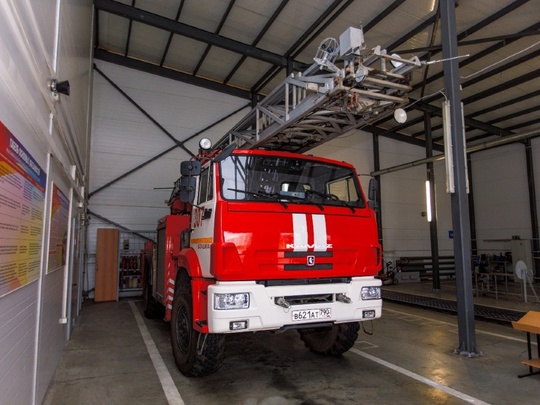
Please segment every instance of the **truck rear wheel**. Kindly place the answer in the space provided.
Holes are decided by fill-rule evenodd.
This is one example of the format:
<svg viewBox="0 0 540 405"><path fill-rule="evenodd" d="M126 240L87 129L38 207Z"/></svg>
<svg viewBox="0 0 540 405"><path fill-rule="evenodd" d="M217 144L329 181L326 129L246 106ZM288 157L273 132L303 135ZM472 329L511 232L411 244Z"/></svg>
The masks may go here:
<svg viewBox="0 0 540 405"><path fill-rule="evenodd" d="M187 275L183 274L180 279L176 289L172 308L171 331L171 339L174 357L177 367L183 374L189 377L197 377L207 375L216 371L221 367L224 357L224 345L225 339L223 334L203 334L193 329L192 324L192 295L190 279Z"/></svg>
<svg viewBox="0 0 540 405"><path fill-rule="evenodd" d="M299 329L300 336L306 347L312 351L319 354L331 356L339 356L349 350L354 344L358 337L358 332L360 326L358 322L352 322L350 323L336 324L330 327L305 329Z"/></svg>

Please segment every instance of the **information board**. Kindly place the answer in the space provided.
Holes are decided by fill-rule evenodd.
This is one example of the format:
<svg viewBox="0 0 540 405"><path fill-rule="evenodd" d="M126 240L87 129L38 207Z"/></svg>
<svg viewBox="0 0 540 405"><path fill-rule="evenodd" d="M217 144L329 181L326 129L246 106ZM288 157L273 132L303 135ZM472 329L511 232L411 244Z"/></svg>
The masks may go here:
<svg viewBox="0 0 540 405"><path fill-rule="evenodd" d="M11 132L0 121L0 297L21 287L37 279L40 273L40 264L42 245L41 241L43 228L46 179L46 174L30 154Z"/></svg>

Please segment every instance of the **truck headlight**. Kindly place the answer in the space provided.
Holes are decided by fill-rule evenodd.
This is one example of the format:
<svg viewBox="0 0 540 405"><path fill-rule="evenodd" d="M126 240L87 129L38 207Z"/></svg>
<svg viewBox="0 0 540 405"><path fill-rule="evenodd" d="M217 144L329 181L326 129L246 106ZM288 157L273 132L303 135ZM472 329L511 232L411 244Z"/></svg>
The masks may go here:
<svg viewBox="0 0 540 405"><path fill-rule="evenodd" d="M249 308L250 302L249 297L249 293L227 293L223 294L214 294L214 309L217 310L241 309L245 309Z"/></svg>
<svg viewBox="0 0 540 405"><path fill-rule="evenodd" d="M378 286L370 286L368 287L362 287L361 292L361 299L364 300L372 300L381 299L381 288Z"/></svg>

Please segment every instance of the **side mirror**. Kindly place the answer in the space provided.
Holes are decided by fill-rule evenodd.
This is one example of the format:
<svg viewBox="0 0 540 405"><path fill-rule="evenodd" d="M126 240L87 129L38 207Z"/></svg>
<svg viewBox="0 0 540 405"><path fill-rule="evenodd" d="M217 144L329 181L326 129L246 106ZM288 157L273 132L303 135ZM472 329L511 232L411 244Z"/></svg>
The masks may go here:
<svg viewBox="0 0 540 405"><path fill-rule="evenodd" d="M189 176L187 177L183 177L180 179L179 196L180 201L186 203L193 203L195 197L196 181L194 177Z"/></svg>
<svg viewBox="0 0 540 405"><path fill-rule="evenodd" d="M368 199L372 201L376 201L378 196L378 183L376 179L375 178L371 178L373 179L370 179L368 189Z"/></svg>
<svg viewBox="0 0 540 405"><path fill-rule="evenodd" d="M201 171L201 164L199 161L193 160L189 160L191 161L185 161L181 162L180 169L180 174L183 176L196 176L200 175Z"/></svg>

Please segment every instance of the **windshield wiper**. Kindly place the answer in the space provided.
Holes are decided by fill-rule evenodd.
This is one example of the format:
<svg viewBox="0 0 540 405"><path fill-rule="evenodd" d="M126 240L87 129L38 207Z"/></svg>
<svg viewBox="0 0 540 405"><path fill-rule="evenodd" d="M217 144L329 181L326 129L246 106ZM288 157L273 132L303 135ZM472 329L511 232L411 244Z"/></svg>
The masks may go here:
<svg viewBox="0 0 540 405"><path fill-rule="evenodd" d="M309 189L305 190L306 195L313 194L321 197L327 200L338 202L338 203L351 209L352 213L355 213L355 208L351 205L345 201L342 200L337 196L335 194L327 193L320 192L315 190L314 190Z"/></svg>
<svg viewBox="0 0 540 405"><path fill-rule="evenodd" d="M273 194L268 193L264 191L253 192L239 189L232 188L228 188L228 190L236 192L245 193L243 194L254 196L256 197L269 198L274 201L280 203L284 208L288 208L288 205L278 197L275 193Z"/></svg>
<svg viewBox="0 0 540 405"><path fill-rule="evenodd" d="M316 205L321 211L324 211L324 206L321 204L311 200L306 197L295 196L291 195L287 195L276 193L279 197L280 198L287 199L288 201L295 202L293 201L305 203L312 205Z"/></svg>

